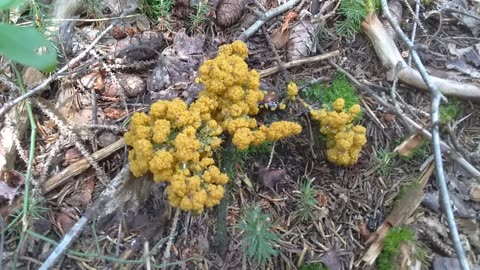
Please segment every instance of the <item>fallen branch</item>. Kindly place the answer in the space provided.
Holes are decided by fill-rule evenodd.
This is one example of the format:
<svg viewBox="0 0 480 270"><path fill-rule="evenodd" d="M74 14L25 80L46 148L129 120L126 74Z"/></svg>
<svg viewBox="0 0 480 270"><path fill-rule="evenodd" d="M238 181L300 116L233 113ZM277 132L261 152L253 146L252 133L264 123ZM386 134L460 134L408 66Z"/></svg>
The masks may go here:
<svg viewBox="0 0 480 270"><path fill-rule="evenodd" d="M240 35L236 40L245 41L251 36L265 23L269 20L293 8L299 1L300 0L291 0L287 2L260 15L259 19L251 26Z"/></svg>
<svg viewBox="0 0 480 270"><path fill-rule="evenodd" d="M369 38L373 47L383 66L387 68L387 79L391 81L393 80L397 63L401 61L402 69L398 74L400 82L415 88L423 90L429 90L429 88L422 78L422 75L417 71L407 65L400 54L392 38L378 18L373 12L362 22L361 26L363 31ZM436 77L430 76L432 83L444 94L470 100L480 101L480 86L474 84L462 83Z"/></svg>
<svg viewBox="0 0 480 270"><path fill-rule="evenodd" d="M326 53L319 55L314 56L305 58L298 60L296 60L283 64L283 68L286 68L284 69L300 66L307 64L316 62L331 58L339 55L341 53L337 50L335 51ZM261 78L269 76L278 72L282 70L282 66L276 66L262 70L259 71L260 76Z"/></svg>
<svg viewBox="0 0 480 270"><path fill-rule="evenodd" d="M89 162L84 158L70 165L59 173L55 175L50 178L45 182L42 190L42 194L44 195L58 187L70 181L73 177L78 175L85 171L91 166ZM106 147L96 152L91 155L94 160L98 161L102 160L118 150L125 146L124 140L121 139ZM5 217L9 215L14 213L15 209L21 206L22 201L23 197L17 197L11 205L7 205L1 208L0 209L0 215Z"/></svg>

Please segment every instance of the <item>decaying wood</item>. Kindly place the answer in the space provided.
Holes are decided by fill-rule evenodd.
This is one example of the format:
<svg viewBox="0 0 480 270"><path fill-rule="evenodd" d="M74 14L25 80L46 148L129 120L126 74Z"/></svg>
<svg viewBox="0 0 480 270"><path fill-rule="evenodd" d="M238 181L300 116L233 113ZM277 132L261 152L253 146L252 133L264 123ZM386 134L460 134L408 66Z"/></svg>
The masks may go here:
<svg viewBox="0 0 480 270"><path fill-rule="evenodd" d="M316 62L327 59L333 57L337 56L341 53L337 50L335 51L310 57L305 58L298 60L293 61L283 64L284 69L285 68L290 68ZM276 73L277 72L278 72L283 68L280 66L276 66L269 68L259 71L260 77L266 77Z"/></svg>
<svg viewBox="0 0 480 270"><path fill-rule="evenodd" d="M398 62L402 63L402 68L398 75L399 81L409 86L423 90L428 91L428 88L418 71L417 71L412 68L407 66L393 40L383 25L375 14L371 13L362 23L361 26L363 31L371 41L375 51L383 66L387 68L387 79L392 81L395 74L395 68ZM452 96L469 100L480 101L480 86L473 84L463 83L431 76L430 76L433 82L442 93L448 96Z"/></svg>
<svg viewBox="0 0 480 270"><path fill-rule="evenodd" d="M86 170L91 166L89 162L84 158L70 165L59 173L48 179L45 183L42 190L42 194L45 194L66 183L76 176L80 174ZM91 155L95 161L99 161L107 157L118 150L125 146L123 138L106 147L99 150ZM23 197L17 197L11 205L7 205L1 208L0 209L0 214L4 217L13 213L15 209L19 207L23 201Z"/></svg>
<svg viewBox="0 0 480 270"><path fill-rule="evenodd" d="M429 166L423 171L418 184L413 184L401 197L397 202L392 210L383 223L372 236L368 239L367 244L371 243L369 248L361 259L361 260L369 265L372 265L382 250L384 245L384 240L390 228L396 227L406 223L407 220L417 208L420 204L423 198L424 194L423 190L435 167L432 159Z"/></svg>

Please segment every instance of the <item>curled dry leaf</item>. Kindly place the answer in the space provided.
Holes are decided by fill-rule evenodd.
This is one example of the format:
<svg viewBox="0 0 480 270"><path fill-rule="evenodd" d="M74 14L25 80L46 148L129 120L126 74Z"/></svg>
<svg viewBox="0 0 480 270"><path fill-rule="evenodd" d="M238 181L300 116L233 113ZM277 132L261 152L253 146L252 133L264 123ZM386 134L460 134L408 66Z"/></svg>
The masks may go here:
<svg viewBox="0 0 480 270"><path fill-rule="evenodd" d="M126 115L126 112L121 109L108 107L104 109L105 116L110 119L118 119Z"/></svg>
<svg viewBox="0 0 480 270"><path fill-rule="evenodd" d="M70 205L74 205L75 206L79 205L84 206L88 205L91 201L92 197L92 194L94 190L95 184L94 178L90 177L85 181L81 184L79 191L66 200Z"/></svg>
<svg viewBox="0 0 480 270"><path fill-rule="evenodd" d="M117 54L112 56L112 58L125 58L129 60L143 61L151 59L157 56L157 52L160 52L166 45L162 32L156 32L147 30L141 33L139 33L131 37L129 36L119 41L111 47L110 52L118 52ZM137 46L141 46L144 48L137 48L129 50L128 47L134 47Z"/></svg>
<svg viewBox="0 0 480 270"><path fill-rule="evenodd" d="M61 212L56 214L56 224L59 229L64 233L66 233L72 228L76 221L68 214L63 212Z"/></svg>
<svg viewBox="0 0 480 270"><path fill-rule="evenodd" d="M268 188L273 188L277 183L278 182L283 179L286 175L285 171L281 169L261 168L257 171L256 175L256 179L257 183L261 186L270 187Z"/></svg>
<svg viewBox="0 0 480 270"><path fill-rule="evenodd" d="M480 185L477 185L473 186L470 190L470 198L471 200L476 202L480 202Z"/></svg>
<svg viewBox="0 0 480 270"><path fill-rule="evenodd" d="M226 28L238 22L241 17L242 17L244 8L245 8L246 2L245 0L220 0L216 7L216 16L215 23L222 28Z"/></svg>
<svg viewBox="0 0 480 270"><path fill-rule="evenodd" d="M105 85L104 82L104 76L99 72L94 72L83 76L80 80L80 81L84 87L89 88L87 89L101 90L103 89Z"/></svg>
<svg viewBox="0 0 480 270"><path fill-rule="evenodd" d="M317 39L315 32L315 28L311 22L307 21L297 21L290 29L290 35L289 40L287 44L287 61L292 61L301 59L312 55L316 53Z"/></svg>
<svg viewBox="0 0 480 270"><path fill-rule="evenodd" d="M282 49L287 45L289 38L290 31L287 29L284 31L280 28L278 29L272 33L271 38L272 43L273 43L277 50L278 49Z"/></svg>
<svg viewBox="0 0 480 270"><path fill-rule="evenodd" d="M82 154L81 153L76 147L72 147L65 152L64 160L65 160L66 165L71 164L77 161L82 158Z"/></svg>
<svg viewBox="0 0 480 270"><path fill-rule="evenodd" d="M24 182L24 176L17 172L12 170L5 169L0 172L0 203L5 203L3 202L8 201L9 205L14 201L15 196L19 194L19 188Z"/></svg>
<svg viewBox="0 0 480 270"><path fill-rule="evenodd" d="M125 95L128 97L136 97L144 93L146 89L146 84L143 79L139 76L130 74L116 74L116 78L118 82L118 84L114 82L111 78L106 80L105 86L105 90L103 94L108 97L114 97L118 95L121 91L125 91Z"/></svg>

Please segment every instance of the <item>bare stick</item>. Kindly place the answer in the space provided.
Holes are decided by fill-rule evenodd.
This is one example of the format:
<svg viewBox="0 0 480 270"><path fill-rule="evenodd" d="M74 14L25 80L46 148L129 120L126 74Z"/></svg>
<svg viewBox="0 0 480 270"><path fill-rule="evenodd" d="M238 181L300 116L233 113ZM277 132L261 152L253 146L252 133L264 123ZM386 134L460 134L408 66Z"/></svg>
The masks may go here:
<svg viewBox="0 0 480 270"><path fill-rule="evenodd" d="M272 18L277 16L293 8L299 1L300 0L291 0L267 12L262 14L258 20L251 26L246 30L237 38L238 40L245 41L251 36L266 22Z"/></svg>
<svg viewBox="0 0 480 270"><path fill-rule="evenodd" d="M174 237L177 227L180 215L180 211L181 212L179 208L177 208L173 219L171 228L170 233L169 239L167 243L165 251L163 256L162 263L162 264L166 264L168 260L170 257L171 246L173 245Z"/></svg>
<svg viewBox="0 0 480 270"><path fill-rule="evenodd" d="M470 268L462 246L460 240L452 209L450 204L450 200L443 169L442 154L440 144L439 128L438 124L439 120L439 107L441 100L445 98L440 91L432 81L419 57L413 44L394 20L391 15L386 0L381 0L383 13L395 31L401 38L404 43L408 46L413 59L423 80L430 90L432 96L431 107L432 135L432 146L434 151L436 174L440 188L441 200L447 219L452 239L460 265L463 270L469 270Z"/></svg>
<svg viewBox="0 0 480 270"><path fill-rule="evenodd" d="M319 55L314 56L300 59L289 62L283 64L283 67L281 66L276 66L262 70L259 71L260 77L263 78L271 75L282 70L282 68L286 69L290 68L320 61L340 55L338 50L335 51L326 53Z"/></svg>
<svg viewBox="0 0 480 270"><path fill-rule="evenodd" d="M99 198L89 209L85 211L84 215L78 220L70 230L63 238L59 244L49 256L39 269L40 270L47 270L52 269L55 264L63 255L74 241L80 234L83 230L92 217L96 215L97 211L109 201L113 199L123 187L126 182L125 180L129 175L129 166L127 163L117 175L109 184L99 197Z"/></svg>

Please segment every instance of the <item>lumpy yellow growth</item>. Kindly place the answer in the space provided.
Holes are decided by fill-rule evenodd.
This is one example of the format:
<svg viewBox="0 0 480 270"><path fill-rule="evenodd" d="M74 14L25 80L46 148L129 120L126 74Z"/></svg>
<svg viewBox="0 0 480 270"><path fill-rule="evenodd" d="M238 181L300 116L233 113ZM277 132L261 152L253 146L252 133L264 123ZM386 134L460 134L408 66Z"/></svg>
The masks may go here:
<svg viewBox="0 0 480 270"><path fill-rule="evenodd" d="M291 100L295 100L295 99L298 94L298 88L296 84L292 82L290 82L287 87L287 93L289 97Z"/></svg>
<svg viewBox="0 0 480 270"><path fill-rule="evenodd" d="M129 157L132 173L137 177L149 173L153 174L154 181L170 183L167 189L170 205L184 210L199 213L205 209L219 204L224 194L224 186L228 181L228 176L220 171L213 159L213 151L220 148L223 141L221 136L226 132L231 135L233 144L244 150L250 145L258 145L268 140L273 141L301 133L301 126L295 123L285 121L275 122L267 126L259 126L253 116L259 113L258 103L264 98L264 93L259 89L260 77L257 71L248 69L245 59L249 54L246 45L238 40L229 45L221 46L217 57L206 61L199 69L200 78L196 80L202 83L204 87L197 100L188 106L185 102L177 98L170 101L160 100L151 105L149 114L134 112L129 130L124 136L127 145L131 146ZM289 92L295 93L293 88Z"/></svg>
<svg viewBox="0 0 480 270"><path fill-rule="evenodd" d="M321 133L327 135L327 158L329 161L339 165L349 166L354 164L358 161L358 157L362 148L367 143L366 134L366 128L360 125L353 126L352 122L357 115L362 111L358 104L353 105L348 111L344 111L345 101L341 98L339 98L332 103L333 111L327 111L326 109L318 110L312 110L311 113L312 118L320 122L321 130L320 128Z"/></svg>

